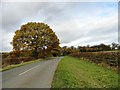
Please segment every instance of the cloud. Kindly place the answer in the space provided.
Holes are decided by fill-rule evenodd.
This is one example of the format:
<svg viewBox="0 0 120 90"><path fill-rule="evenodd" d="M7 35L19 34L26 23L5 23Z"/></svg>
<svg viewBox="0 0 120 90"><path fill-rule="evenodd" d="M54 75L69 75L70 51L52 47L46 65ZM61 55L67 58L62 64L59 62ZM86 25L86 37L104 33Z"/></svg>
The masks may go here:
<svg viewBox="0 0 120 90"><path fill-rule="evenodd" d="M47 23L54 31L57 35L60 40L61 46L67 45L68 46L74 46L91 44L91 45L99 43L110 43L115 42L119 39L117 39L118 27L118 14L117 7L118 9L117 3L109 2L110 3L105 3L79 2L23 2L25 3L19 2L6 2L2 3L2 20L3 18L2 25L2 35L4 35L5 36L1 39L0 39L3 43L2 42L3 51L8 51L12 50L12 46L10 45L10 41L11 43L15 31L20 28L21 25L26 23L29 22L34 21Z"/></svg>
<svg viewBox="0 0 120 90"><path fill-rule="evenodd" d="M62 43L71 42L73 41L73 43L76 39L81 38L81 39L83 38L84 39L86 37L91 37L91 41L92 41L97 38L99 39L97 40L102 39L107 39L105 40L110 39L110 41L113 37L115 38L116 36L117 38L116 33L118 33L118 24L117 26L118 22L117 15L113 15L115 16L110 17L112 16L104 18L98 17L89 17L89 19L85 20L84 23L79 21L80 20L75 19L77 20L71 20L65 21L65 22L61 24L61 22L58 26L57 25L55 29L57 29L56 32L57 30L59 35L57 36L60 36ZM108 35L113 34L114 36L110 38L101 38L103 37L107 36L105 35L110 36ZM64 34L61 33L65 32L64 33Z"/></svg>
<svg viewBox="0 0 120 90"><path fill-rule="evenodd" d="M0 36L2 36L2 38L0 38L0 42L3 42L1 43L0 44L1 47L2 45L1 51L11 51L12 49L12 45L10 43L12 40L13 35L14 37L14 33L8 32L7 32L4 30L3 29L1 34L0 32ZM6 33L7 33L7 34L6 35Z"/></svg>

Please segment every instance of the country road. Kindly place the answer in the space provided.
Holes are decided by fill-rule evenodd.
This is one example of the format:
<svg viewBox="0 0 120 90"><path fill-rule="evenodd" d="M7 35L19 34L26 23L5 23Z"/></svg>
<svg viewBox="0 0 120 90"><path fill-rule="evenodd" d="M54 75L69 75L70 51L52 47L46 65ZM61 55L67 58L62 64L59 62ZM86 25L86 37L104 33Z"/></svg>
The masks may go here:
<svg viewBox="0 0 120 90"><path fill-rule="evenodd" d="M50 60L45 60L38 62L37 62L23 66L19 67L6 71L5 70L2 74L2 88L50 88L51 86L52 81L54 74L54 73L59 62L62 58L63 57L58 57L54 58Z"/></svg>

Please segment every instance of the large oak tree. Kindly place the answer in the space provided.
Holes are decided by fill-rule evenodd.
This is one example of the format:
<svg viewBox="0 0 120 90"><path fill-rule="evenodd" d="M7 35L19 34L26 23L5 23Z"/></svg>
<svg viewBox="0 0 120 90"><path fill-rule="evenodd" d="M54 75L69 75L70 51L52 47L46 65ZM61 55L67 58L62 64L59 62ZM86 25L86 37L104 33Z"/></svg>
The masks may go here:
<svg viewBox="0 0 120 90"><path fill-rule="evenodd" d="M18 30L16 31L14 36L13 39L12 43L13 47L13 51L28 50L33 51L33 55L36 57L38 57L38 54L41 53L45 55L45 53L49 53L47 54L53 53L55 56L55 53L59 51L60 47L59 44L59 40L55 33L48 25L44 23L29 22L26 24L21 26L20 30Z"/></svg>

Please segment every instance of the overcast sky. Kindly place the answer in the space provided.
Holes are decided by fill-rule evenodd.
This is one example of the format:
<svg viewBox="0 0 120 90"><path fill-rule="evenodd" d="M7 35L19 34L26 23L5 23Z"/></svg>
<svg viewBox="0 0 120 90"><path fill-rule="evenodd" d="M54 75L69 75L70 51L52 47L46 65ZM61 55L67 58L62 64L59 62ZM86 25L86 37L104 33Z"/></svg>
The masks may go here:
<svg viewBox="0 0 120 90"><path fill-rule="evenodd" d="M14 35L14 32L19 29L21 25L26 23L29 22L42 22L46 23L51 27L58 37L60 41L60 46L75 46L90 45L94 45L102 43L109 44L113 42L118 42L118 3L116 2L83 2L34 2L5 2L3 3L2 4L2 33L0 33L0 37L1 35L2 37L0 40L1 43L2 41L2 51L11 51L12 49L12 45L10 45L10 41L11 42Z"/></svg>

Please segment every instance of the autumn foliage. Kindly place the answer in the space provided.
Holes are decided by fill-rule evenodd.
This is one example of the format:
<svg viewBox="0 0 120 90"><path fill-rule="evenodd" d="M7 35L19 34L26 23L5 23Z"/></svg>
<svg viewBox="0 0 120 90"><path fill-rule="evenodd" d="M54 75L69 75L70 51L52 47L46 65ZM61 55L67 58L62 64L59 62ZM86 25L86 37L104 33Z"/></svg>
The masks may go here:
<svg viewBox="0 0 120 90"><path fill-rule="evenodd" d="M44 23L29 22L26 24L21 26L21 28L15 32L15 34L13 38L13 41L11 43L13 46L13 51L16 51L17 54L20 55L19 52L20 51L24 51L29 50L27 51L32 51L32 57L39 58L39 55L41 58L41 55L38 54L41 53L43 58L44 57L46 56L46 53L57 55L57 52L58 54L60 48L59 44L59 40L55 33L48 25Z"/></svg>
<svg viewBox="0 0 120 90"><path fill-rule="evenodd" d="M44 58L54 56L58 56L60 53L61 46L60 48L59 44L59 40L55 33L47 24L40 22L36 23L38 22L28 22L28 23L21 26L20 29L15 31L15 34L11 43L13 46L13 51L8 53L2 53L2 67L5 67L12 64L18 64L22 62L25 62L37 59L38 58Z"/></svg>

